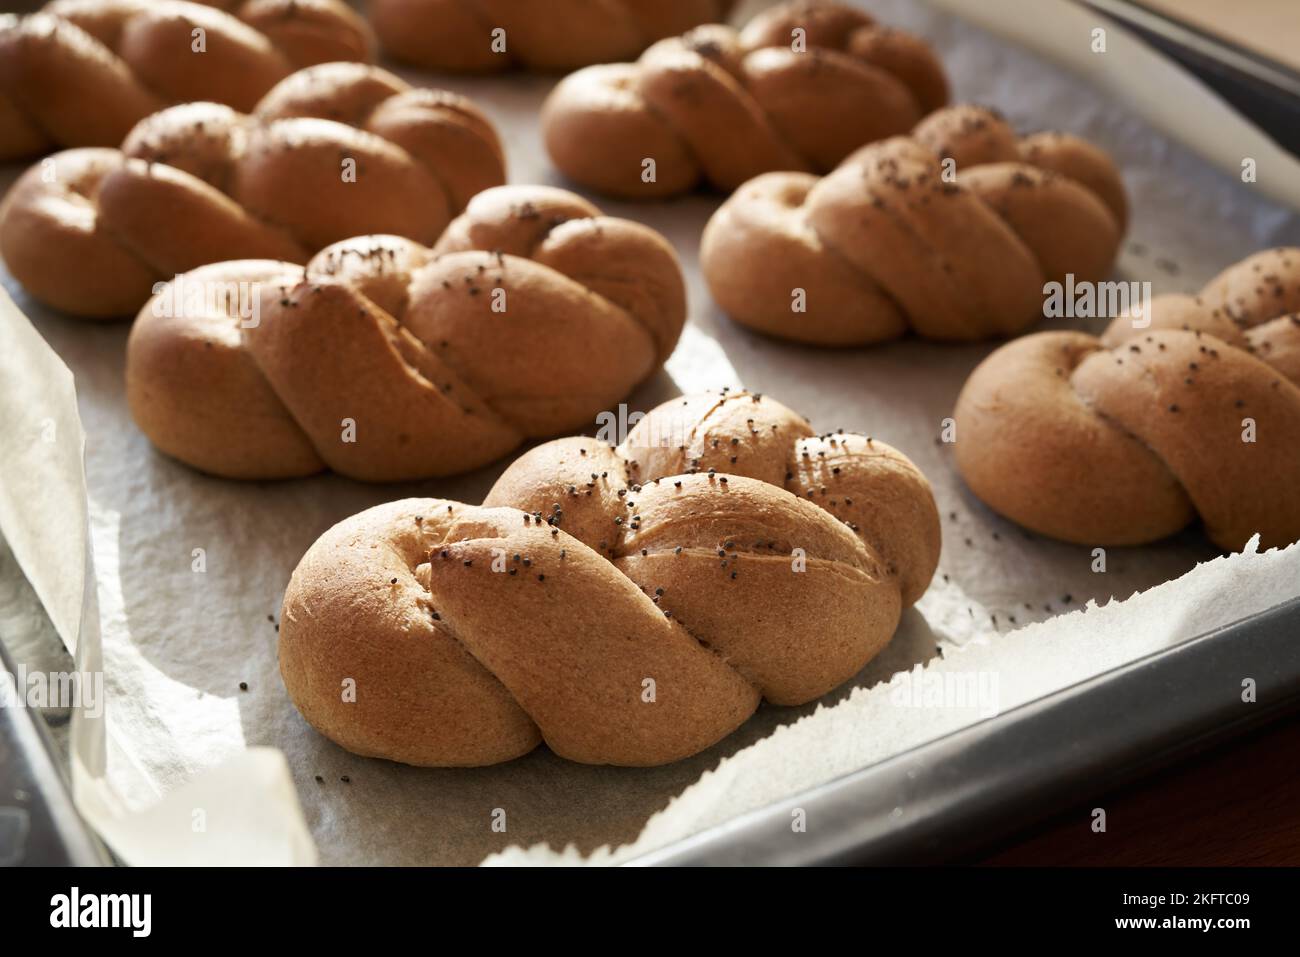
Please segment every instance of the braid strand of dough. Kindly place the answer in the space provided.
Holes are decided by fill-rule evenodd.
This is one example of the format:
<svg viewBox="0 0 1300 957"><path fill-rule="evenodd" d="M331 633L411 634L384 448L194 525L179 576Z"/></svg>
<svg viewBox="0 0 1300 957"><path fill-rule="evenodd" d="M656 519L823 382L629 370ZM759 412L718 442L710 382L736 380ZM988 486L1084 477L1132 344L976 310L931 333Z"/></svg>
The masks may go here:
<svg viewBox="0 0 1300 957"><path fill-rule="evenodd" d="M929 47L915 36L879 26L863 12L837 3L800 1L765 11L740 31L714 23L653 44L635 63L611 63L585 68L560 81L543 106L542 129L547 150L558 168L573 181L606 194L633 199L659 198L687 191L703 181L728 193L756 175L775 170L828 171L859 146L911 129L927 113L948 101L947 77ZM654 178L647 178L645 160L654 160ZM794 49L793 35L807 48Z"/></svg>
<svg viewBox="0 0 1300 957"><path fill-rule="evenodd" d="M1149 326L1136 325L1132 316L1117 317L1100 339L1080 332L1043 332L1006 343L976 368L963 388L954 413L957 425L956 463L968 486L992 509L1027 528L1066 541L1094 546L1144 544L1176 533L1199 515L1210 539L1225 550L1239 550L1258 532L1262 547L1282 546L1300 538L1300 323L1300 248L1263 251L1226 269L1196 296L1157 296L1149 305Z"/></svg>
<svg viewBox="0 0 1300 957"><path fill-rule="evenodd" d="M1127 219L1126 199L1118 171L1106 153L1077 137L1051 132L1020 138L991 110L964 105L937 111L910 133L862 148L826 177L787 172L765 174L740 187L709 220L701 240L701 268L715 300L735 320L766 334L821 345L862 345L895 339L910 330L928 338L959 341L1014 335L1042 317L1044 285L1073 273L1076 283L1101 280L1112 268ZM803 290L806 310L793 309L793 295Z"/></svg>
<svg viewBox="0 0 1300 957"><path fill-rule="evenodd" d="M203 264L239 259L273 259L301 263L327 244L367 233L393 233L430 245L475 193L505 181L504 155L494 127L469 100L443 91L413 88L394 75L366 64L331 63L295 72L269 91L250 116L216 103L191 103L162 110L137 124L118 150L91 148L58 152L19 178L0 208L0 251L14 276L35 298L64 311L89 318L114 318L136 311L157 284Z"/></svg>
<svg viewBox="0 0 1300 957"><path fill-rule="evenodd" d="M418 765L489 765L523 755L543 740L560 756L586 763L656 766L708 748L743 723L763 699L786 706L812 701L851 678L890 641L902 611L923 592L937 563L939 522L928 484L905 456L861 436L814 436L801 419L770 399L741 395L686 397L651 412L617 451L595 439L566 439L543 446L511 465L481 507L413 498L368 510L331 528L304 556L287 588L280 626L280 666L289 695L310 724L350 751ZM853 525L796 492L802 483L873 505L856 513L873 524ZM716 441L731 447L741 470L757 474L796 473L780 487L758 478L701 469ZM684 450L639 445L653 435L648 426L692 429ZM356 681L357 701L341 704L339 690L346 677ZM660 474L684 458L702 462L693 472Z"/></svg>
<svg viewBox="0 0 1300 957"><path fill-rule="evenodd" d="M657 370L671 353L686 317L685 288L675 253L660 235L638 223L607 217L575 195L551 187L498 187L478 194L432 249L396 236L366 236L327 247L305 267L269 260L217 263L179 277L140 311L127 346L127 398L137 424L160 450L204 471L228 477L270 479L310 474L327 467L351 477L376 482L459 474L497 459L530 438L550 436L583 427Z"/></svg>
<svg viewBox="0 0 1300 957"><path fill-rule="evenodd" d="M331 61L369 61L374 43L366 22L340 0L226 0L197 3L180 0L54 0L35 15L0 17L0 161L14 160L60 147L112 146L118 144L138 121L172 103L212 100L242 111L250 110L269 89L297 69ZM203 49L195 50L196 33L202 37Z"/></svg>

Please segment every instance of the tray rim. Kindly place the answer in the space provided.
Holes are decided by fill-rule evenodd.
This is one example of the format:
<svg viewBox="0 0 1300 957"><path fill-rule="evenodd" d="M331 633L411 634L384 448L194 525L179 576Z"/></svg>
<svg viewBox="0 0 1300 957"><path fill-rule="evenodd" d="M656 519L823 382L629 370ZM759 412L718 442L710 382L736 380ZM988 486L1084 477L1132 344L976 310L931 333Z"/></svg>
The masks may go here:
<svg viewBox="0 0 1300 957"><path fill-rule="evenodd" d="M950 863L1093 796L1300 709L1300 595L1262 611L1132 661L936 739L632 859L627 866L895 864ZM1258 697L1254 705L1231 704L1230 694L1217 701L1205 697L1221 679L1225 659L1242 664L1237 673L1256 677ZM810 823L807 831L796 836L789 825L793 809L802 807ZM1162 687L1177 689L1157 707L1133 707ZM1086 727L1092 732L1062 748L1062 729ZM1095 720L1106 714L1129 717L1125 724ZM1278 670L1266 675L1259 666Z"/></svg>

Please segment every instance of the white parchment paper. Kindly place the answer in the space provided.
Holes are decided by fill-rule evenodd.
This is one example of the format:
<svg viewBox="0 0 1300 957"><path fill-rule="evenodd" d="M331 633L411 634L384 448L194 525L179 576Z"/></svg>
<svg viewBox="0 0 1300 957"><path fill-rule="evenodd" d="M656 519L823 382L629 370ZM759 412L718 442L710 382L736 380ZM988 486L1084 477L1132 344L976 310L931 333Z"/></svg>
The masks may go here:
<svg viewBox="0 0 1300 957"><path fill-rule="evenodd" d="M68 742L78 804L128 862L398 864L575 861L597 850L596 862L616 861L987 716L984 709L900 705L896 673L958 671L997 675L995 707L1009 707L1300 594L1300 549L1219 559L1196 528L1156 546L1109 550L1105 573L1093 572L1091 552L1029 535L990 513L963 488L937 435L965 377L993 345L954 347L907 341L869 350L820 351L763 339L729 322L712 304L696 268L699 233L719 198L698 196L650 207L595 200L609 213L646 221L674 242L690 280L691 321L665 372L628 401L643 410L681 391L741 385L769 394L809 416L815 428L866 431L907 451L931 479L945 522L940 572L887 651L846 687L803 709L764 708L741 730L702 755L661 769L610 769L568 764L543 749L505 766L473 770L419 770L356 757L320 738L298 715L283 692L276 663L276 626L284 584L301 554L329 525L367 506L411 494L479 501L506 463L445 481L370 487L331 475L282 483L239 483L204 477L156 453L130 421L122 390L126 325L94 325L53 315L27 299L6 274L3 281L56 357L35 338L17 310L0 300L4 442L0 459L0 524L13 556L0 554L0 595L26 595L14 576L26 575L67 648L94 666L101 651L109 699L106 719L76 722ZM946 60L958 99L997 105L1021 129L1062 128L1091 137L1116 154L1134 202L1133 226L1118 269L1121 278L1152 281L1156 292L1193 290L1219 268L1263 246L1300 242L1300 217L1276 202L1295 186L1292 162L1195 83L1110 27L1108 52L1071 63L1093 75L1093 84L935 8L878 0L869 9L930 39ZM435 81L475 98L504 132L511 182L558 182L540 146L535 114L553 79L517 76ZM1232 170L1234 153L1258 153L1260 184L1248 186L1162 134L1113 98L1115 89L1177 90L1180 139L1212 143L1214 163ZM1033 4L1036 43L1064 59L1100 20L1053 0ZM34 625L20 652L31 660L50 660L49 636ZM38 618L18 599L6 626ZM48 449L36 447L47 419L57 424ZM984 19L1009 0L978 4ZM81 427L85 435L84 492L80 472ZM59 359L76 381L74 400ZM1094 601L1105 607L1063 615ZM94 565L84 555L88 527Z"/></svg>

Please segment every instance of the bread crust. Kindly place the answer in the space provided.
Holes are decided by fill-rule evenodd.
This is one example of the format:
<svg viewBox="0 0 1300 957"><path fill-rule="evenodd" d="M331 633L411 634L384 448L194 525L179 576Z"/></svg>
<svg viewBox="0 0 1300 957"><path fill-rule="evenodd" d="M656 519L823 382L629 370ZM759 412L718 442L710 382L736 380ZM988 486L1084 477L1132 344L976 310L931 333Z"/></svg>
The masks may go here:
<svg viewBox="0 0 1300 957"><path fill-rule="evenodd" d="M1282 248L1261 252L1226 269L1196 296L1159 296L1149 304L1149 326L1135 325L1133 316L1118 316L1100 338L1074 332L1042 332L1001 346L974 371L960 394L955 410L957 466L971 490L995 511L1036 532L1078 544L1101 546L1151 543L1176 532L1199 515L1209 538L1224 550L1239 550L1258 532L1262 548L1285 545L1300 539L1300 445L1300 362L1300 249Z"/></svg>
<svg viewBox="0 0 1300 957"><path fill-rule="evenodd" d="M700 265L715 301L735 320L767 335L824 346L860 346L891 340L910 331L940 341L966 341L1018 334L1041 317L1045 285L1073 274L1076 282L1098 281L1111 271L1128 217L1120 173L1104 152L1077 138L1054 132L1019 139L1005 121L990 110L963 104L934 112L907 135L864 146L821 180L800 172L767 173L744 184L711 216L701 239Z"/></svg>
<svg viewBox="0 0 1300 957"><path fill-rule="evenodd" d="M703 183L728 193L756 175L775 170L827 172L858 146L910 130L925 114L947 103L948 89L945 73L931 49L917 37L880 26L864 12L836 2L797 0L760 13L741 32L716 22L656 42L634 63L603 64L577 71L558 83L542 108L542 133L551 160L571 180L602 193L627 199L656 199L685 192ZM643 162L653 159L655 176L649 179Z"/></svg>
<svg viewBox="0 0 1300 957"><path fill-rule="evenodd" d="M768 395L727 390L687 395L667 401L644 415L616 448L585 437L559 438L526 452L504 472L485 499L485 505L511 505L549 520L559 503L564 529L601 554L610 554L608 515L617 513L619 490L632 490L623 496L624 504L635 499L633 493L679 474L714 473L758 479L818 505L853 531L877 555L887 574L897 578L904 608L913 605L926 590L936 568L941 545L940 522L928 480L905 455L875 437L841 431L818 435L806 420Z"/></svg>
<svg viewBox="0 0 1300 957"><path fill-rule="evenodd" d="M636 56L654 41L681 33L697 25L725 20L736 0L547 0L546 4L531 0L372 0L367 9L385 51L400 61L428 69L457 73L489 73L518 68L547 72L568 71L591 64L622 61ZM504 49L494 48L494 39L504 40Z"/></svg>
<svg viewBox="0 0 1300 957"><path fill-rule="evenodd" d="M29 17L0 17L0 161L12 161L57 147L116 146L136 122L171 103L212 100L246 112L273 86L296 69L333 61L370 61L375 43L366 22L341 0L54 0ZM195 49L195 34L202 36L203 49Z"/></svg>
<svg viewBox="0 0 1300 957"><path fill-rule="evenodd" d="M470 101L451 93L413 88L391 73L367 64L337 62L300 70L271 88L250 115L216 103L191 103L167 108L136 123L118 150L68 150L49 157L19 178L0 208L0 250L15 277L37 300L82 318L118 318L139 308L151 287L204 264L230 260L272 258L301 264L329 243L368 233L393 233L431 245L476 192L505 182L505 157L493 126Z"/></svg>
<svg viewBox="0 0 1300 957"><path fill-rule="evenodd" d="M574 194L548 187L506 186L479 193L433 248L394 235L362 237L331 245L303 266L281 261L236 261L204 266L163 285L137 316L127 346L126 395L137 424L159 449L203 471L231 478L266 479L306 475L326 467L364 481L393 481L459 474L499 458L527 440L583 428L661 366L676 342L686 315L685 287L675 253L664 239L646 226L608 217Z"/></svg>
<svg viewBox="0 0 1300 957"><path fill-rule="evenodd" d="M305 718L329 738L354 752L417 765L458 766L496 763L526 753L542 740L560 756L586 763L641 766L667 763L706 749L744 722L762 700L789 705L811 701L851 678L890 641L902 611L925 589L938 558L938 519L927 482L902 454L862 436L814 436L803 420L767 397L733 394L686 396L650 412L617 450L589 437L562 439L537 447L508 468L481 507L415 498L370 509L335 526L313 545L292 576L280 621L280 663L288 693ZM687 430L680 448L657 442L660 429ZM703 467L725 453L732 474ZM844 494L873 499L854 511ZM689 472L661 473L690 461ZM340 693L353 680L355 701Z"/></svg>

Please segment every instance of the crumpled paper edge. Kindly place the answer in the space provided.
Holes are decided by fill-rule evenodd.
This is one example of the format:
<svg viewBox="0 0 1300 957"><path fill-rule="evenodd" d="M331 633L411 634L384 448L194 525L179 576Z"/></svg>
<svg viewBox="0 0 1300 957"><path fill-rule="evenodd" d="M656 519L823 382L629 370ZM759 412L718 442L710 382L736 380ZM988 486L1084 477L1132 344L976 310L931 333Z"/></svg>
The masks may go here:
<svg viewBox="0 0 1300 957"><path fill-rule="evenodd" d="M85 443L72 372L46 343L4 289L0 288L0 387L0 417L6 432L0 476L0 529L80 672L97 673L104 669L84 460ZM317 855L283 753L272 748L252 748L205 772L145 808L128 808L108 777L107 758L112 732L110 699L100 715L92 718L81 707L73 710L69 741L73 801L80 812L123 862L136 865L311 865ZM183 843L161 837L188 831L194 836ZM197 812L202 811L203 829L194 827Z"/></svg>

